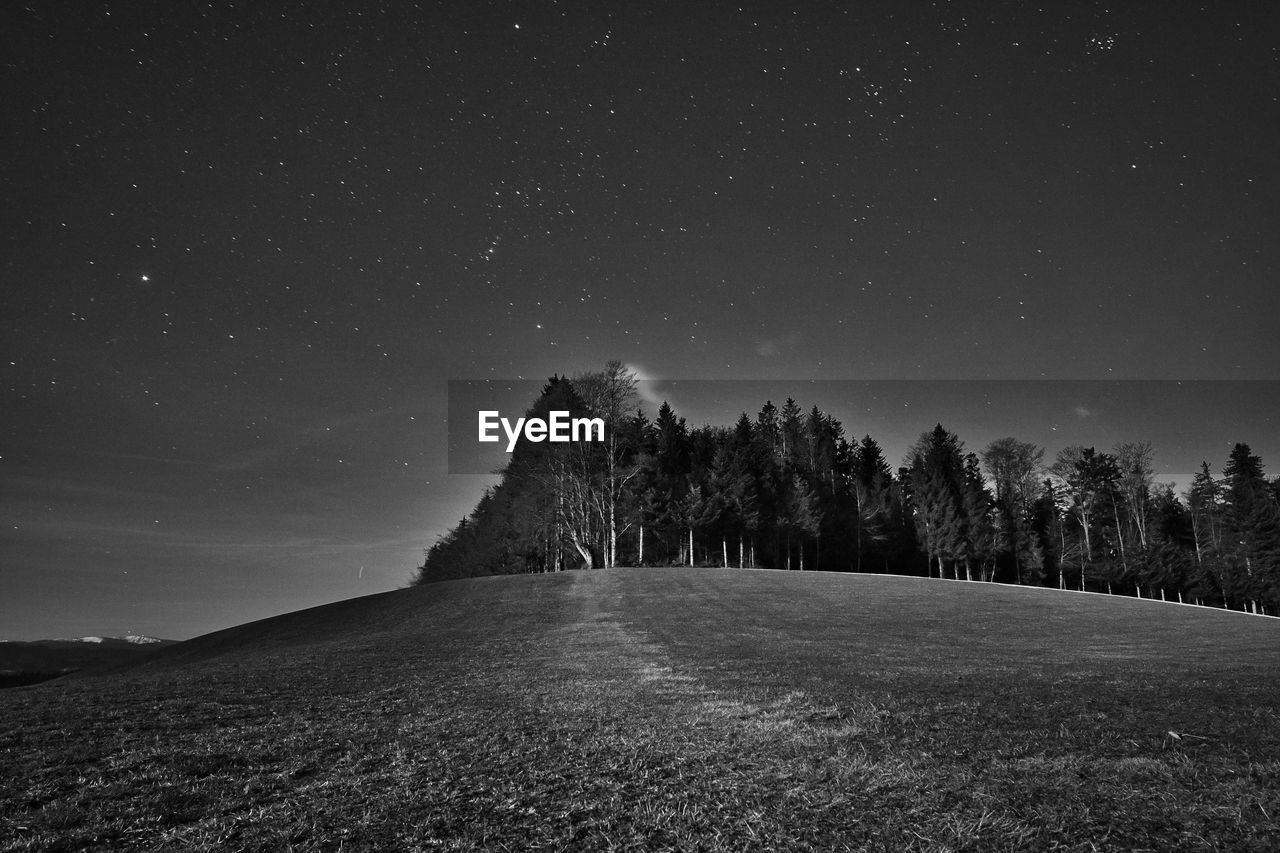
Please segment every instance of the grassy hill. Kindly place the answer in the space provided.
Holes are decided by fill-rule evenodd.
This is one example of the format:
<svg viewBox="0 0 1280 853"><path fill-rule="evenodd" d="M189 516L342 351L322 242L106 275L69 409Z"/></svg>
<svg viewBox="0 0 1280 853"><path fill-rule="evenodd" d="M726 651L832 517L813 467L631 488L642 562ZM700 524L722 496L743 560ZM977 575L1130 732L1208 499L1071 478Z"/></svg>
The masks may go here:
<svg viewBox="0 0 1280 853"><path fill-rule="evenodd" d="M0 693L0 849L506 849L903 850L1280 849L1280 621L1131 599L912 578L727 570L623 569L454 581L362 598L253 623L172 646L137 666L106 676L77 676Z"/></svg>

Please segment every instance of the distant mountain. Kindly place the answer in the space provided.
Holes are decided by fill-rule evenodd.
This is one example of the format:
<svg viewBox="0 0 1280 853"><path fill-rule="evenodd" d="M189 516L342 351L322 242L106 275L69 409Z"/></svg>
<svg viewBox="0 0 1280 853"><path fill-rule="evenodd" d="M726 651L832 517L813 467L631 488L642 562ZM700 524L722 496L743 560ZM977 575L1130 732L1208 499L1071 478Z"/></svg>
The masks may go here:
<svg viewBox="0 0 1280 853"><path fill-rule="evenodd" d="M138 635L128 635L121 638L107 638L95 636L87 636L76 638L60 638L53 640L33 642L73 642L103 644L114 644L118 642L124 642L139 645L146 645L173 642L151 637Z"/></svg>
<svg viewBox="0 0 1280 853"><path fill-rule="evenodd" d="M178 642L137 635L131 635L121 638L92 636L31 641L0 641L0 688L36 683L80 670L117 665L134 660L154 650Z"/></svg>

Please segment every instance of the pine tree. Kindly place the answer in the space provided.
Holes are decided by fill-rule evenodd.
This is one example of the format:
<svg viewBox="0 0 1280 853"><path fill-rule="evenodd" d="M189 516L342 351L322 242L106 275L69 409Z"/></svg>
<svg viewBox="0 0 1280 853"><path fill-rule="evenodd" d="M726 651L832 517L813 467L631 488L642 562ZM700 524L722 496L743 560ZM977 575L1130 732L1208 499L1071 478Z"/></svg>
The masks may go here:
<svg viewBox="0 0 1280 853"><path fill-rule="evenodd" d="M966 518L964 503L964 469L963 446L957 437L938 424L933 431L922 434L909 455L910 465L911 493L919 539L929 560L937 563L940 577L945 577L945 562L952 562L954 577L956 563L964 559L967 545Z"/></svg>
<svg viewBox="0 0 1280 853"><path fill-rule="evenodd" d="M595 561L589 547L596 533L584 495L574 487L574 451L566 445L519 440L496 485L484 493L474 509L455 529L435 543L429 550L416 582L472 576L561 569L567 545L576 548L585 565ZM586 408L569 381L553 375L525 416L546 419L550 410L567 411L574 417L586 415Z"/></svg>
<svg viewBox="0 0 1280 853"><path fill-rule="evenodd" d="M776 408L771 401L766 401L757 417L757 425L756 438L776 462L784 457L783 448L783 442L778 412Z"/></svg>
<svg viewBox="0 0 1280 853"><path fill-rule="evenodd" d="M1258 612L1259 606L1273 610L1280 606L1280 508L1263 473L1261 459L1253 454L1248 444L1238 443L1234 447L1224 474L1226 487L1224 516L1227 559L1237 567L1237 578L1243 568L1243 596L1254 612Z"/></svg>
<svg viewBox="0 0 1280 853"><path fill-rule="evenodd" d="M695 530L701 521L706 510L706 506L701 485L694 485L676 504L673 514L679 524L681 529L687 536L687 549L683 536L681 541L682 564L691 566L695 565Z"/></svg>
<svg viewBox="0 0 1280 853"><path fill-rule="evenodd" d="M1052 479L1047 478L1042 482L1040 492L1033 506L1031 526L1040 552L1043 556L1044 582L1048 581L1049 577L1056 576L1058 589L1066 589L1064 569L1067 552L1065 525L1063 521L1065 508Z"/></svg>
<svg viewBox="0 0 1280 853"><path fill-rule="evenodd" d="M1195 558L1195 540L1191 512L1174 496L1172 485L1167 485L1156 492L1152 502L1151 523L1149 542L1148 581L1161 589L1161 598L1166 590L1171 592L1177 601L1182 602L1184 594L1193 589L1197 578Z"/></svg>
<svg viewBox="0 0 1280 853"><path fill-rule="evenodd" d="M723 561L728 566L729 541L734 541L739 567L744 566L746 541L753 535L759 521L758 505L753 479L746 466L746 460L736 442L730 442L720 447L711 473L708 496L705 502L701 527L717 534L721 541Z"/></svg>
<svg viewBox="0 0 1280 853"><path fill-rule="evenodd" d="M1224 602L1228 599L1227 591L1231 585L1230 572L1224 561L1223 544L1223 487L1211 472L1209 464L1205 460L1185 496L1190 513L1195 551L1196 579L1193 585L1198 598L1205 601L1221 597Z"/></svg>
<svg viewBox="0 0 1280 853"><path fill-rule="evenodd" d="M994 501L987 489L981 473L979 459L974 453L965 455L962 488L962 503L964 510L964 521L965 539L962 559L965 567L966 580L973 580L973 569L977 567L980 580L990 580L994 572L995 532L992 516ZM992 565L989 572L982 571L989 561Z"/></svg>
<svg viewBox="0 0 1280 853"><path fill-rule="evenodd" d="M791 542L794 535L798 548L798 569L804 571L804 546L806 537L816 535L821 521L820 509L813 493L804 480L799 474L793 474L788 488L785 521L787 537L786 567L791 569Z"/></svg>
<svg viewBox="0 0 1280 853"><path fill-rule="evenodd" d="M854 570L861 572L872 566L888 571L890 555L895 549L897 528L892 521L901 514L901 506L895 506L894 480L890 469L877 442L866 434L857 447L851 460L854 503L852 507L854 530Z"/></svg>
<svg viewBox="0 0 1280 853"><path fill-rule="evenodd" d="M780 461L785 471L804 471L807 452L805 445L805 434L800 407L793 398L787 398L780 413L779 424L782 443Z"/></svg>

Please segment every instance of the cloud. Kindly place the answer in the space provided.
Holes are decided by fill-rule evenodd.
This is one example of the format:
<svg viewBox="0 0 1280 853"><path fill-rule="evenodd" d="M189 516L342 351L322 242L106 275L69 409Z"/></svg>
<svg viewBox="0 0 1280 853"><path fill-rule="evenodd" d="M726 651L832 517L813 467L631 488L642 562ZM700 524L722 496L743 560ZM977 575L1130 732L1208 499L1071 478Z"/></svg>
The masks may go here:
<svg viewBox="0 0 1280 853"><path fill-rule="evenodd" d="M1095 412L1083 405L1077 405L1074 410L1074 411L1078 419L1086 419L1094 416Z"/></svg>
<svg viewBox="0 0 1280 853"><path fill-rule="evenodd" d="M628 362L624 366L633 373L637 380L637 391L642 401L656 410L665 399L660 392L662 381L642 366L634 362Z"/></svg>
<svg viewBox="0 0 1280 853"><path fill-rule="evenodd" d="M43 501L50 498L59 499L99 499L112 503L118 503L131 500L160 500L167 497L166 493L148 491L120 486L109 483L95 482L87 478L78 478L67 476L55 476L37 477L21 474L8 474L5 483L13 489L13 493L20 493L23 498L32 498L40 502L38 508L47 511Z"/></svg>
<svg viewBox="0 0 1280 853"><path fill-rule="evenodd" d="M766 338L756 343L755 350L758 355L765 358L776 356L785 348L792 348L802 343L804 339L800 333L794 331L778 338Z"/></svg>

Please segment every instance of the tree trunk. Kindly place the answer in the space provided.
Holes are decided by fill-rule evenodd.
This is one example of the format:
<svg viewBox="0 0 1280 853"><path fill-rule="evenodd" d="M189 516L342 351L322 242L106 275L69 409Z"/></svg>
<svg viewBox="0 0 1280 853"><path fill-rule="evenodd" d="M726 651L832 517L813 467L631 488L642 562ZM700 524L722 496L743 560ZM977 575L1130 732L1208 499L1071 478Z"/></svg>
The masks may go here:
<svg viewBox="0 0 1280 853"><path fill-rule="evenodd" d="M557 502L557 510L555 518L555 571L559 571L563 570L562 561L562 546L563 538L562 525L564 496L563 495L563 484L557 478L557 486L556 490Z"/></svg>
<svg viewBox="0 0 1280 853"><path fill-rule="evenodd" d="M1013 555L1015 575L1015 584L1020 585L1020 577L1019 548L1019 542L1017 532L1013 531L1013 545L1012 549ZM993 571L993 580L994 578L994 569Z"/></svg>
<svg viewBox="0 0 1280 853"><path fill-rule="evenodd" d="M856 572L861 572L862 558L862 533L861 506L859 505L858 511L855 515L856 535L855 568Z"/></svg>
<svg viewBox="0 0 1280 853"><path fill-rule="evenodd" d="M609 551L607 563L608 568L616 566L617 554L617 545L618 537L615 512L615 502L611 493L609 497ZM611 460L611 478L613 465Z"/></svg>
<svg viewBox="0 0 1280 853"><path fill-rule="evenodd" d="M1113 515L1116 525L1116 533L1119 546L1123 573L1128 574L1127 560L1123 534L1120 527L1120 522L1118 514L1118 507L1113 495L1112 501L1113 505Z"/></svg>
<svg viewBox="0 0 1280 853"><path fill-rule="evenodd" d="M639 528L639 535L638 539L639 543L638 552L638 559L637 561L638 565L643 565L644 555L644 527L643 523L640 523Z"/></svg>
<svg viewBox="0 0 1280 853"><path fill-rule="evenodd" d="M1066 555L1065 540L1065 525L1061 523L1059 518L1060 548L1058 564L1059 570L1060 590L1065 590L1065 577L1064 568Z"/></svg>

